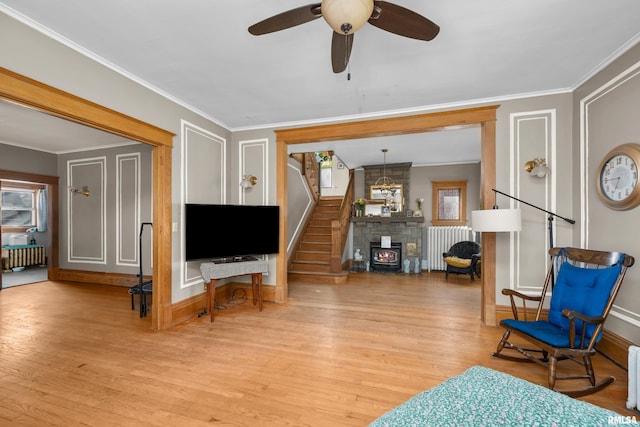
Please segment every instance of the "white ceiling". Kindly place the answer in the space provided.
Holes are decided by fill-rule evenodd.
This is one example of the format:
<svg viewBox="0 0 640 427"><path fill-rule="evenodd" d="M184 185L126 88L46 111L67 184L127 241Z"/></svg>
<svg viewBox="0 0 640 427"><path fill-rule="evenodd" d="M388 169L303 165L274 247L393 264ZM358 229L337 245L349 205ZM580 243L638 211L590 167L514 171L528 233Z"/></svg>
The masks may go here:
<svg viewBox="0 0 640 427"><path fill-rule="evenodd" d="M0 142L27 148L35 149L52 153L64 153L132 144L134 141L96 129L85 126L27 108L23 106L0 100Z"/></svg>
<svg viewBox="0 0 640 427"><path fill-rule="evenodd" d="M183 0L179 2L164 0L0 0L0 10L66 43L122 73L204 115L232 131L257 128L315 124L337 120L371 118L390 113L407 114L533 95L569 91L640 39L640 2L636 0L595 1L573 0L398 0L393 2L428 17L442 28L439 34L431 43L400 37L367 24L356 33L350 63L351 80L346 73L333 74L330 63L331 28L321 19L276 33L255 37L246 28L264 18L308 3L303 0ZM464 152L473 137L477 145L477 133L459 130L413 136L421 141L434 140L434 144L407 148L414 163L434 164L442 145L450 153ZM387 139L373 149L354 148L361 157L365 151L381 159L380 147L389 145L388 161L403 143L395 136L391 145ZM426 151L427 158L415 157ZM454 163L465 159L445 159Z"/></svg>

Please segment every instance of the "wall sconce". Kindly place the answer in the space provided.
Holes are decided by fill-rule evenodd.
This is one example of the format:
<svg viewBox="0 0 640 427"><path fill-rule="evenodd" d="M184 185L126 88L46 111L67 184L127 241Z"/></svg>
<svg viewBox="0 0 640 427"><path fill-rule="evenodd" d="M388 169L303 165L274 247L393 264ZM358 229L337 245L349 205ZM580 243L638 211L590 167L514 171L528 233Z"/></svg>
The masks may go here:
<svg viewBox="0 0 640 427"><path fill-rule="evenodd" d="M240 186L244 189L250 188L252 186L256 185L258 181L257 177L256 177L252 175L243 175L240 184Z"/></svg>
<svg viewBox="0 0 640 427"><path fill-rule="evenodd" d="M545 158L537 158L526 162L524 166L525 171L536 177L542 178L546 176L550 173L550 168L546 164Z"/></svg>
<svg viewBox="0 0 640 427"><path fill-rule="evenodd" d="M78 190L78 189L74 187L70 187L70 192L74 194L79 194L89 198L90 194L90 190L88 188L88 186L84 186L83 185L82 190Z"/></svg>

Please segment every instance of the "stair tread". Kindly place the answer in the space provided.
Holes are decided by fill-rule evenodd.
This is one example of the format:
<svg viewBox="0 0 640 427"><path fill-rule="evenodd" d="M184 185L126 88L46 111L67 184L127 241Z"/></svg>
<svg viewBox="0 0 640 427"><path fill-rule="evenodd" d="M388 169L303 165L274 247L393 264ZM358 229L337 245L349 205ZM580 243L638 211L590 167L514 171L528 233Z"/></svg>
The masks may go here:
<svg viewBox="0 0 640 427"><path fill-rule="evenodd" d="M343 205L343 197L337 196L321 197L316 204L306 228L301 235L299 246L296 251L292 256L289 273L294 273L308 275L321 275L327 277L344 277L343 273L331 273L332 231L332 222L340 219L340 211Z"/></svg>
<svg viewBox="0 0 640 427"><path fill-rule="evenodd" d="M317 260L298 260L296 259L292 262L295 264L323 264L321 265L329 264L329 261Z"/></svg>
<svg viewBox="0 0 640 427"><path fill-rule="evenodd" d="M336 276L344 276L349 274L349 272L344 270L336 273L327 272L319 271L294 270L289 270L288 273L302 274L309 275L315 275Z"/></svg>

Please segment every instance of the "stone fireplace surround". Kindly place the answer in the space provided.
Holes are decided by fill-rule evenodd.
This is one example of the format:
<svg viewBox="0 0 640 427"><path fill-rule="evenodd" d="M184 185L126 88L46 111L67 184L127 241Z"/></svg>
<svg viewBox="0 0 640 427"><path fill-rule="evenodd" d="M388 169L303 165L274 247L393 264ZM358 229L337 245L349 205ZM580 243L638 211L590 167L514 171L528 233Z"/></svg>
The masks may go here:
<svg viewBox="0 0 640 427"><path fill-rule="evenodd" d="M409 259L412 267L416 260L421 263L419 259L422 252L422 230L424 222L424 217L406 217L406 210L410 204L410 175L411 163L405 163L383 164L364 166L364 192L365 198L370 198L370 186L383 176L390 177L394 184L403 184L403 212L395 213L390 217L355 217L351 219L353 226L353 250L359 249L364 257L363 261L371 266L370 243L381 241L381 236L391 236L391 244L400 244L402 249L402 257L399 272L401 272L405 259ZM416 242L417 256L407 256L406 244Z"/></svg>
<svg viewBox="0 0 640 427"><path fill-rule="evenodd" d="M359 249L364 257L363 261L371 266L370 251L370 244L373 242L378 244L381 240L381 236L391 236L391 240L392 244L400 244L402 249L402 258L400 261L400 272L402 272L402 267L405 259L410 259L412 267L419 257L422 249L422 228L424 221L424 217L391 216L393 217L362 217L352 218L353 228L353 250ZM407 256L406 244L412 242L416 242L417 256Z"/></svg>

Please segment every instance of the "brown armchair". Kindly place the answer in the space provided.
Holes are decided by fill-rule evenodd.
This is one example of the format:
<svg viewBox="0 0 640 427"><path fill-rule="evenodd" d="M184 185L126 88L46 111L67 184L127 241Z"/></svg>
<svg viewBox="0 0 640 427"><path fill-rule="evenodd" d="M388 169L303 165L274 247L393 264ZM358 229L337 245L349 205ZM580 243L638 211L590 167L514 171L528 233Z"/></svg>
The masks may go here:
<svg viewBox="0 0 640 427"><path fill-rule="evenodd" d="M481 259L481 245L472 241L461 241L453 245L448 252L443 253L444 262L447 264L445 278L448 279L449 273L462 274L469 274L471 278L471 281L474 281L474 275L480 278L480 269L479 262Z"/></svg>

